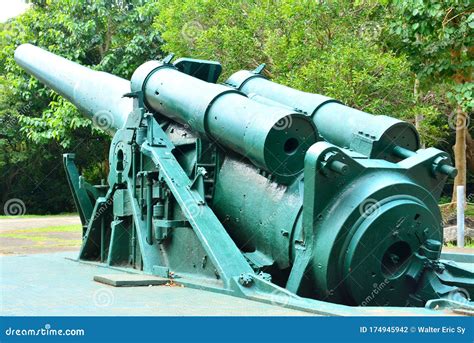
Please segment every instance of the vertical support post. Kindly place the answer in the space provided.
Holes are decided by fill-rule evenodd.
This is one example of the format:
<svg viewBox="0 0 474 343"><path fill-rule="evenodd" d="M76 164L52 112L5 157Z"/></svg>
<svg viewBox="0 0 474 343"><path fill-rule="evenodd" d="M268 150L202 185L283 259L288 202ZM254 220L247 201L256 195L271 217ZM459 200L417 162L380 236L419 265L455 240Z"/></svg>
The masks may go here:
<svg viewBox="0 0 474 343"><path fill-rule="evenodd" d="M131 160L132 168L132 181L133 197L136 198L137 196L136 187L137 189L137 182L136 178L137 174L137 164L136 160L137 150L137 146L134 141L132 144L132 162ZM133 219L131 222L131 229L130 252L130 256L129 261L134 267L136 264L136 241L135 222Z"/></svg>
<svg viewBox="0 0 474 343"><path fill-rule="evenodd" d="M146 196L147 218L146 224L147 226L147 243L150 245L154 244L153 243L153 237L152 233L153 227L152 219L153 211L153 206L152 202L153 194L153 181L151 173L146 175L147 185L147 198Z"/></svg>
<svg viewBox="0 0 474 343"><path fill-rule="evenodd" d="M132 167L132 180L133 192L133 196L136 197L136 173L137 175L136 166L136 151L137 153L136 144L134 143L132 143L132 159L131 163Z"/></svg>
<svg viewBox="0 0 474 343"><path fill-rule="evenodd" d="M464 220L465 222L464 213L465 196L464 193L464 186L460 185L462 186L457 186L457 247L464 247Z"/></svg>
<svg viewBox="0 0 474 343"><path fill-rule="evenodd" d="M101 217L101 223L100 221L101 227L101 235L100 252L100 258L101 262L104 262L105 260L105 226L104 213Z"/></svg>
<svg viewBox="0 0 474 343"><path fill-rule="evenodd" d="M144 167L143 154L140 154L140 165L139 169L140 175L140 199L139 204L140 206L141 220L143 220L144 214L144 196L145 178L143 173Z"/></svg>

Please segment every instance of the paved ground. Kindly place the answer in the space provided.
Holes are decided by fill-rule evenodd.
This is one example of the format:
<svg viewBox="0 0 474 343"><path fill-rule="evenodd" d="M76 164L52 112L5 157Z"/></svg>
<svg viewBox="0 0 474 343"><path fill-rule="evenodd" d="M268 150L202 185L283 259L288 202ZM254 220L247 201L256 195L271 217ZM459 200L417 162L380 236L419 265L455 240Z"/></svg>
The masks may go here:
<svg viewBox="0 0 474 343"><path fill-rule="evenodd" d="M443 252L458 253L474 254L474 249L469 247L460 248L456 247L443 247Z"/></svg>
<svg viewBox="0 0 474 343"><path fill-rule="evenodd" d="M76 251L44 254L5 256L0 256L1 298L1 314L9 316L116 316L124 315L141 316L157 315L162 316L180 316L187 315L210 316L248 316L279 315L288 316L309 315L309 313L293 310L229 296L185 287L156 286L150 287L113 287L98 283L93 281L93 275L119 273L112 270L80 263L67 259L77 257Z"/></svg>
<svg viewBox="0 0 474 343"><path fill-rule="evenodd" d="M0 231L6 231L22 229L39 228L49 227L54 226L77 225L81 224L79 217L71 215L72 216L55 216L31 218L29 217L14 217L4 218L0 219Z"/></svg>
<svg viewBox="0 0 474 343"><path fill-rule="evenodd" d="M52 216L50 217L40 217L36 218L20 217L4 218L0 219L0 255L21 254L41 253L63 251L76 251L81 243L81 225L79 217L75 216Z"/></svg>
<svg viewBox="0 0 474 343"><path fill-rule="evenodd" d="M114 274L120 272L72 261L77 257L81 241L81 230L79 218L74 216L53 216L51 217L27 218L23 217L0 219L0 256L0 273L1 285L0 302L2 315L53 316L118 316L122 315L145 316L155 315L166 316L195 315L203 316L240 315L250 316L267 315L309 315L307 313L215 293L184 287L157 286L149 287L125 287L117 288L94 282L92 277L99 274Z"/></svg>
<svg viewBox="0 0 474 343"><path fill-rule="evenodd" d="M127 287L117 288L94 282L92 277L99 274L114 274L120 272L91 265L76 262L71 260L77 257L81 241L81 230L79 218L68 216L0 219L0 256L0 277L1 281L0 300L1 315L64 316L73 315L86 316L117 316L124 315L147 316L151 315L170 316L193 315L205 316L238 315L242 316L279 315L289 316L298 315L311 315L308 313L186 287L155 286L151 287ZM455 248L448 248L449 252L461 252ZM467 249L462 252L472 252L474 249Z"/></svg>

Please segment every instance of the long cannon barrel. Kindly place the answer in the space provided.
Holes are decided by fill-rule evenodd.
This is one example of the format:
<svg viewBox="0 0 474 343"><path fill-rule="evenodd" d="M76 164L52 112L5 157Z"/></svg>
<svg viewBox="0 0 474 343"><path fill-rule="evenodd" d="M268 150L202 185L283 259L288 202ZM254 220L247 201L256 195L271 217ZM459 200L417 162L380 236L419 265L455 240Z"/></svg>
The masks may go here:
<svg viewBox="0 0 474 343"><path fill-rule="evenodd" d="M156 61L150 61L139 67L131 78L132 91L142 91L147 105L154 110L185 125L189 125L193 130L249 158L258 166L278 176L286 177L295 175L302 170L305 153L316 140L316 129L313 123L305 116L293 110L261 103L250 99L242 93L222 85L206 82L181 72L173 65Z"/></svg>
<svg viewBox="0 0 474 343"><path fill-rule="evenodd" d="M322 95L304 92L273 82L265 78L258 69L254 71L242 70L235 73L227 80L226 84L241 91L254 99L263 103L271 103L275 105L279 103L286 108L292 108L297 109L312 117L320 135L327 141L338 146L351 149L372 158L380 158L388 160L397 160L401 157L406 157L406 153L401 155L399 151L416 151L420 146L419 136L414 126L407 122L383 115L376 116L344 105L334 99Z"/></svg>
<svg viewBox="0 0 474 343"><path fill-rule="evenodd" d="M148 108L176 121L189 126L192 130L248 158L257 166L281 178L290 178L302 171L305 153L317 138L316 126L305 116L292 110L260 103L250 99L241 92L195 78L180 71L171 64L155 61L146 62L136 70L130 82L108 73L95 71L29 44L24 44L16 49L15 61L28 72L75 104L80 110L98 126L112 133L123 127L128 115L134 109L132 100L122 96L131 91L142 91Z"/></svg>
<svg viewBox="0 0 474 343"><path fill-rule="evenodd" d="M116 130L122 128L128 115L132 111L133 105L132 99L121 97L130 91L130 85L129 81L107 73L93 70L68 60L30 44L23 44L16 49L14 58L19 65L29 73L73 103L82 113L93 121L95 125L113 134Z"/></svg>

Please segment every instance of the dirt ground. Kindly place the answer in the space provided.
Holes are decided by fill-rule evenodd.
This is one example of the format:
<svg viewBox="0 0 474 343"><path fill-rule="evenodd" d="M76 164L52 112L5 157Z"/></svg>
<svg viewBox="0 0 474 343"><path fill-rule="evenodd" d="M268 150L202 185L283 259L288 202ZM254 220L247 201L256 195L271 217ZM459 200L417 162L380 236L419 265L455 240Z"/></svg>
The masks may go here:
<svg viewBox="0 0 474 343"><path fill-rule="evenodd" d="M73 216L52 216L34 218L20 217L4 218L0 219L0 255L25 254L30 254L54 252L67 251L78 251L81 244L81 233L82 231L79 217Z"/></svg>

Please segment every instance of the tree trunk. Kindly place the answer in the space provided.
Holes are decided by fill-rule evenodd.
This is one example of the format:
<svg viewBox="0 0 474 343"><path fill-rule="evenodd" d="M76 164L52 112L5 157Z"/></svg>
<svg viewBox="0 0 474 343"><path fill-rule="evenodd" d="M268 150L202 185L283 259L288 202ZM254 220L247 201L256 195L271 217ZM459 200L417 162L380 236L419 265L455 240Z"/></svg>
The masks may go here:
<svg viewBox="0 0 474 343"><path fill-rule="evenodd" d="M466 152L467 168L467 172L469 173L473 173L474 175L474 141L469 131L467 131L466 140Z"/></svg>
<svg viewBox="0 0 474 343"><path fill-rule="evenodd" d="M455 178L453 188L452 203L457 203L457 192L456 190L457 186L462 186L466 187L466 165L467 167L466 158L466 145L468 130L467 124L468 122L467 114L463 112L460 106L458 106L456 112L457 110L456 125L456 142L453 148L454 152L455 160L455 166L458 170L458 174Z"/></svg>
<svg viewBox="0 0 474 343"><path fill-rule="evenodd" d="M414 88L413 92L414 96L414 101L415 105L418 104L420 97L420 90L419 92L420 83L419 78L416 76L414 84ZM415 127L418 132L420 132L421 121L423 120L423 116L417 113L415 115ZM423 141L420 141L420 147L425 149L425 145ZM421 140L421 136L420 135L420 140Z"/></svg>

